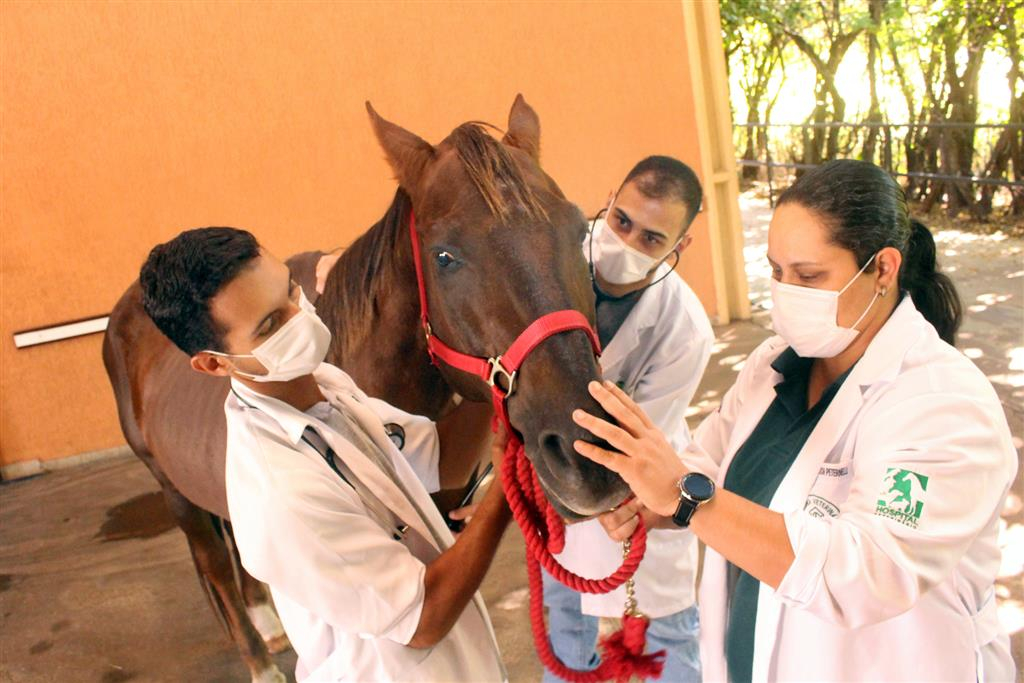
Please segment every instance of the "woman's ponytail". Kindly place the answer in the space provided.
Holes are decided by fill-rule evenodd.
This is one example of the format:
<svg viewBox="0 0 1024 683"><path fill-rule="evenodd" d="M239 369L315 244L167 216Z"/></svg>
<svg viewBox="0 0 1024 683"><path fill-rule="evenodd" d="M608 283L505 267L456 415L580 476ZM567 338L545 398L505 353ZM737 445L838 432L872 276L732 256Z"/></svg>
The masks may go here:
<svg viewBox="0 0 1024 683"><path fill-rule="evenodd" d="M899 280L901 285L910 295L916 308L935 328L942 339L951 345L955 345L956 334L962 322L963 312L962 302L950 277L937 270L935 241L929 229L915 218L910 220L911 231L907 247L904 253Z"/></svg>

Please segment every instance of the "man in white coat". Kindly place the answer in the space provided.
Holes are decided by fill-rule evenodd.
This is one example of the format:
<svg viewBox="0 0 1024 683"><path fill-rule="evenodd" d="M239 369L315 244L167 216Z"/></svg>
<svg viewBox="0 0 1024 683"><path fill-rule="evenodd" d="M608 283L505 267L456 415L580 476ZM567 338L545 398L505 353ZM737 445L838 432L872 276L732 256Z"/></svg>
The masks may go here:
<svg viewBox="0 0 1024 683"><path fill-rule="evenodd" d="M701 204L701 186L692 169L671 157L651 156L636 165L612 197L604 219L597 219L583 249L592 264L598 328L603 353L600 361L605 378L615 382L638 402L681 451L691 441L684 416L709 359L714 338L711 325L697 296L672 269L692 239L688 229ZM692 533L656 530L649 534L645 557L634 579L639 610L649 617L648 651L667 650L664 681L697 681L701 680L698 644L699 619L695 601L696 541ZM545 574L545 602L549 611L551 642L558 657L575 669L595 668L600 661L596 649L599 617L621 617L626 598L624 586L606 595L578 594ZM596 520L567 527L565 551L557 558L565 566L584 577L608 576L622 561L622 545L612 542ZM549 672L544 680L555 680Z"/></svg>
<svg viewBox="0 0 1024 683"><path fill-rule="evenodd" d="M323 362L331 337L284 264L262 249L250 233L230 228L205 228L185 232L152 251L140 274L145 310L164 333L189 356L192 367L203 374L232 378L226 405L227 431L226 485L229 510L242 563L254 577L268 584L287 634L298 655L297 681L502 681L506 678L488 616L477 590L511 516L500 487L491 487L464 533L455 542L427 493L438 488L438 463L442 447L434 423L366 396L342 370Z"/></svg>

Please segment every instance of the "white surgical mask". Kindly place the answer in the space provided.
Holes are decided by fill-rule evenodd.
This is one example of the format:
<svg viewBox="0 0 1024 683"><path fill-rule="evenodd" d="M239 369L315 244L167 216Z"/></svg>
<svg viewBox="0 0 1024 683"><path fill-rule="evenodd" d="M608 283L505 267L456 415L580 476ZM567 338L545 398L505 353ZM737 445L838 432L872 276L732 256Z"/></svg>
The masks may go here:
<svg viewBox="0 0 1024 683"><path fill-rule="evenodd" d="M253 375L235 370L235 374L256 382L285 382L311 373L318 368L325 358L331 339L330 331L317 315L314 307L299 289L299 311L295 314L271 336L253 350L251 354L230 354L213 351L206 352L219 356L237 358L255 358L269 371L262 375Z"/></svg>
<svg viewBox="0 0 1024 683"><path fill-rule="evenodd" d="M847 348L860 332L856 327L865 317L879 295L877 291L865 310L850 328L838 325L838 299L875 259L876 253L840 291L825 290L782 283L773 278L770 282L772 299L771 319L773 328L799 356L807 358L828 358L836 356Z"/></svg>

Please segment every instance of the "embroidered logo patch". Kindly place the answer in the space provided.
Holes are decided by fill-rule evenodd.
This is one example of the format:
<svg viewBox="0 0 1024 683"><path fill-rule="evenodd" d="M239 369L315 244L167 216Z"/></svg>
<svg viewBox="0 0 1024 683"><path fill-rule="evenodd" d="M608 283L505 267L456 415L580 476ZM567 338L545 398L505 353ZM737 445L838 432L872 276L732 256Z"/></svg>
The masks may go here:
<svg viewBox="0 0 1024 683"><path fill-rule="evenodd" d="M924 503L924 497L928 484L928 477L909 470L894 468L888 468L876 506L875 514L895 520L916 529L923 511Z"/></svg>
<svg viewBox="0 0 1024 683"><path fill-rule="evenodd" d="M822 518L826 516L833 517L838 517L840 512L838 507L830 501L818 495L811 494L806 498L805 509L811 517Z"/></svg>

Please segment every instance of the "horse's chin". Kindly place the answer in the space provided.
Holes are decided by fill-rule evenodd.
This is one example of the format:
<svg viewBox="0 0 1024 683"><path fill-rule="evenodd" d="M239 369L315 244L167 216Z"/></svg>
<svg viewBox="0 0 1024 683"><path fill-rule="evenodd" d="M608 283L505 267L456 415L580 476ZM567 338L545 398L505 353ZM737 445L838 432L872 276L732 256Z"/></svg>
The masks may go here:
<svg viewBox="0 0 1024 683"><path fill-rule="evenodd" d="M556 499L549 495L548 498L549 503L559 516L568 524L576 523L588 520L594 518L594 515L587 515L579 513L567 507Z"/></svg>
<svg viewBox="0 0 1024 683"><path fill-rule="evenodd" d="M588 520L597 516L607 510L585 511L584 507L563 500L555 489L546 483L544 475L538 472L538 478L548 501L551 506L560 517L568 523L576 523Z"/></svg>

